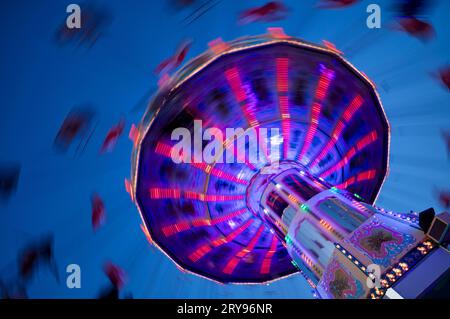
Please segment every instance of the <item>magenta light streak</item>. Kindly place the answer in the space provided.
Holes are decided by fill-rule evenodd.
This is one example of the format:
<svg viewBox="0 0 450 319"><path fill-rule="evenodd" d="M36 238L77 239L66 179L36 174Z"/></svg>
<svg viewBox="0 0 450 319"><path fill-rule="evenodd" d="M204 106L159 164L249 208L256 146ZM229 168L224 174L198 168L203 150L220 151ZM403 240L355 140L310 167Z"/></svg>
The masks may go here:
<svg viewBox="0 0 450 319"><path fill-rule="evenodd" d="M310 124L304 141L301 150L297 156L297 160L301 161L305 153L310 147L313 138L316 132L318 127L320 114L323 101L327 94L331 81L334 76L334 71L323 67L321 69L321 73L315 93L314 101L311 110Z"/></svg>

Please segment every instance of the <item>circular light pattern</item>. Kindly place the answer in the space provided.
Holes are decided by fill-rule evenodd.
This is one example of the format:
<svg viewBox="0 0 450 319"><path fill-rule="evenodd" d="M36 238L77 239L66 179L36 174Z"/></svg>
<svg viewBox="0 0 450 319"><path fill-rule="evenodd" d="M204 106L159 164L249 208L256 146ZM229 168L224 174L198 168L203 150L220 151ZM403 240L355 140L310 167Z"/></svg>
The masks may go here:
<svg viewBox="0 0 450 319"><path fill-rule="evenodd" d="M261 196L256 186L249 191L250 181L268 165L269 159L255 164L247 160L240 163L175 163L170 156L175 142L170 138L174 129L184 127L194 132L194 120L202 120L203 130L213 127L225 132L227 128L279 129L280 135L268 137L279 146L280 160L300 164L313 174L331 185L345 189L373 203L386 176L389 142L389 126L375 89L369 80L344 59L341 54L332 49L311 44L294 38L263 35L217 45L189 63L161 87L150 104L137 130L130 189L152 241L181 268L219 282L258 283L270 281L297 272L283 243L271 229L249 209L248 204ZM242 144L247 148L258 141L250 138ZM264 188L265 181L258 179L258 187Z"/></svg>

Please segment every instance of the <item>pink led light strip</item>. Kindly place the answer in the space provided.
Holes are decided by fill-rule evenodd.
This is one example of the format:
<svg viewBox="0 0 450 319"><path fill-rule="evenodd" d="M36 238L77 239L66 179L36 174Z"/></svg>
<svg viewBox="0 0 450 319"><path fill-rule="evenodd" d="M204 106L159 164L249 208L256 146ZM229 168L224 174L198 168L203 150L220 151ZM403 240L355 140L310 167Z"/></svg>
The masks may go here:
<svg viewBox="0 0 450 319"><path fill-rule="evenodd" d="M288 95L288 70L289 62L288 58L277 58L276 61L277 86L279 102L279 106L281 115L282 123L281 123L283 139L283 155L286 159L288 155L289 144L290 140L290 119Z"/></svg>
<svg viewBox="0 0 450 319"><path fill-rule="evenodd" d="M245 223L225 237L221 236L213 241L211 244L205 244L203 245L188 256L190 260L194 262L198 261L200 259L209 252L215 247L218 247L231 241L239 235L249 227L254 222L253 219L248 219Z"/></svg>
<svg viewBox="0 0 450 319"><path fill-rule="evenodd" d="M240 179L233 175L216 168L211 165L204 163L195 163L191 161L191 163L186 163L192 166L205 172L205 173L213 175L226 180L234 182L245 185L248 185L248 181ZM171 156L172 146L160 142L159 141L155 149L156 153L170 158Z"/></svg>
<svg viewBox="0 0 450 319"><path fill-rule="evenodd" d="M352 118L356 111L360 108L364 101L360 95L357 95L350 103L343 113L342 117L336 125L333 130L331 138L326 145L312 163L307 166L311 167L315 167L323 158L337 142L345 126Z"/></svg>
<svg viewBox="0 0 450 319"><path fill-rule="evenodd" d="M320 173L320 177L324 178L328 176L335 171L339 169L345 165L359 152L366 147L378 139L376 130L373 130L365 136L358 141L355 146L352 147L341 160L324 172Z"/></svg>
<svg viewBox="0 0 450 319"><path fill-rule="evenodd" d="M199 218L192 220L181 221L175 224L163 227L162 230L165 236L168 237L180 232L188 230L194 227L211 226L217 225L217 224L228 221L234 218L243 214L248 211L247 208L243 208L234 212L211 219L207 218Z"/></svg>
<svg viewBox="0 0 450 319"><path fill-rule="evenodd" d="M245 117L250 125L251 126L258 126L259 123L255 115L253 110L250 109L247 100L247 96L242 84L238 69L234 67L225 71L225 75L237 101L240 105Z"/></svg>
<svg viewBox="0 0 450 319"><path fill-rule="evenodd" d="M311 113L310 124L301 149L297 157L297 160L301 160L306 152L310 146L313 138L317 130L319 122L319 118L323 101L327 94L331 81L334 76L334 71L323 67L321 73L316 90L315 94L315 98L311 109Z"/></svg>
<svg viewBox="0 0 450 319"><path fill-rule="evenodd" d="M376 170L372 169L372 170L365 171L360 173L355 176L350 177L350 178L343 183L335 186L338 188L345 189L349 186L357 182L365 181L366 180L370 180L376 177Z"/></svg>
<svg viewBox="0 0 450 319"><path fill-rule="evenodd" d="M260 124L255 115L254 110L252 110L248 104L247 100L248 98L242 83L240 75L238 70L235 66L225 71L225 75L230 86L233 92L237 102L238 102L244 115L250 127L256 127L256 132L259 137L259 126ZM259 140L260 147L267 160L268 156L267 148L264 141Z"/></svg>
<svg viewBox="0 0 450 319"><path fill-rule="evenodd" d="M274 235L272 235L272 240L270 248L266 254L263 260L261 267L260 273L263 274L268 274L270 271L271 264L274 253L275 255L277 244L278 246L278 238Z"/></svg>
<svg viewBox="0 0 450 319"><path fill-rule="evenodd" d="M236 200L240 200L244 199L245 195L223 195L207 194L199 193L191 191L183 191L179 189L152 188L149 189L150 198L155 199L177 199L182 198L196 200L204 202L227 201Z"/></svg>
<svg viewBox="0 0 450 319"><path fill-rule="evenodd" d="M260 227L247 246L241 250L234 256L230 259L223 270L224 274L232 274L234 270L242 258L244 257L253 250L260 238L261 234L263 231L265 226L264 225L260 226Z"/></svg>

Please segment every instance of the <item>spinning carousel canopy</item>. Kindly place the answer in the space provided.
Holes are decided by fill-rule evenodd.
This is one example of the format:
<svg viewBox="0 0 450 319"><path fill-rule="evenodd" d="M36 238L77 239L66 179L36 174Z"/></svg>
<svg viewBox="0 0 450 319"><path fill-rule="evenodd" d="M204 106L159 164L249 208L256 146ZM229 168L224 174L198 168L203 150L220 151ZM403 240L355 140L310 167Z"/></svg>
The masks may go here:
<svg viewBox="0 0 450 319"><path fill-rule="evenodd" d="M267 137L279 141L279 160L288 166L298 164L329 184L357 194L370 203L374 202L386 175L388 162L389 126L374 86L366 77L343 58L336 50L311 44L295 38L265 35L217 45L190 62L166 83L156 94L138 128L139 134L133 156L132 194L153 242L181 268L219 282L258 283L270 281L297 272L282 241L249 207L262 196L255 187L249 189L252 182L268 164L269 160L258 162L175 163L171 157L171 151L176 142L170 138L175 128L186 128L194 134L194 120L201 120L204 129L213 127L225 132L226 128L278 129L280 135ZM247 149L259 141L243 136L235 139L246 138L242 145ZM271 182L258 178L259 183Z"/></svg>

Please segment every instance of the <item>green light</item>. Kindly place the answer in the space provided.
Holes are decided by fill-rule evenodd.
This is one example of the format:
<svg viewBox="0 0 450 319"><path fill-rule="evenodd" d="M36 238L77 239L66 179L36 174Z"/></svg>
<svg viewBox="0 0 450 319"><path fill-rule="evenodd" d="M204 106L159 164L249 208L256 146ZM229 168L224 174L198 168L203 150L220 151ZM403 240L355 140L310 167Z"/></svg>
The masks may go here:
<svg viewBox="0 0 450 319"><path fill-rule="evenodd" d="M308 206L304 204L303 204L300 206L301 208L302 209L305 211L308 211Z"/></svg>
<svg viewBox="0 0 450 319"><path fill-rule="evenodd" d="M363 198L357 194L355 192L354 196L357 198L362 200Z"/></svg>
<svg viewBox="0 0 450 319"><path fill-rule="evenodd" d="M337 191L339 190L334 186L330 188L332 189L331 190L336 192Z"/></svg>

